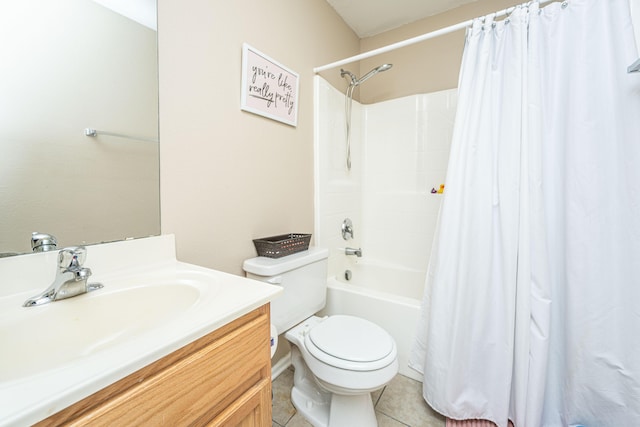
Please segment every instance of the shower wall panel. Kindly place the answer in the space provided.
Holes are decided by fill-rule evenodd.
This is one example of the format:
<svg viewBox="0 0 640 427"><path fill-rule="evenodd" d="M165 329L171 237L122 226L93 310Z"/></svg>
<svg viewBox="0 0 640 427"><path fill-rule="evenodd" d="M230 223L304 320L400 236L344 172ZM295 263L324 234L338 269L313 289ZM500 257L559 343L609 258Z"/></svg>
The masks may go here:
<svg viewBox="0 0 640 427"><path fill-rule="evenodd" d="M316 76L316 244L330 248L330 276L337 274L358 260L354 257L344 257L344 246L362 247L364 257L377 263L426 271L442 195L430 193L432 188L438 189L445 179L457 99L457 89L416 95L369 105L362 105L354 101L352 120L352 170L346 170L346 151L344 94L334 88L321 78ZM346 216L354 221L355 239L348 241L342 239L340 225Z"/></svg>

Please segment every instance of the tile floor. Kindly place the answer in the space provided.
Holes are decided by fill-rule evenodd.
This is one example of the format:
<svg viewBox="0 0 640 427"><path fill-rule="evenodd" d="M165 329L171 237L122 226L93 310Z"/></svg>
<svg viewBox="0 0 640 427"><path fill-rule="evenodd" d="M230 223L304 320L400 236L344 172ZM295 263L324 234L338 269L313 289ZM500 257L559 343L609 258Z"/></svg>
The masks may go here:
<svg viewBox="0 0 640 427"><path fill-rule="evenodd" d="M444 427L445 419L430 408L424 401L421 395L421 383L402 375L398 375L386 386L372 395L374 402L379 427ZM312 427L301 415L297 413L290 400L290 393L293 382L293 368L288 368L273 383L273 420L272 427Z"/></svg>

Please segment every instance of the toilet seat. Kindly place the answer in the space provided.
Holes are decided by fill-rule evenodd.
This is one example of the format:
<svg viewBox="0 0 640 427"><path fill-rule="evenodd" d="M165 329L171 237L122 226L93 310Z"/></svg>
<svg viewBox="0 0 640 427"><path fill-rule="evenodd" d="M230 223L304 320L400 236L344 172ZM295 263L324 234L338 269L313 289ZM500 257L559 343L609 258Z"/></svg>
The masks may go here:
<svg viewBox="0 0 640 427"><path fill-rule="evenodd" d="M392 363L396 358L397 352L394 340L386 331L377 325L364 319L352 316L342 315L334 315L325 319L309 329L305 335L304 342L306 348L312 356L326 364L342 369L358 371L371 371L381 369Z"/></svg>

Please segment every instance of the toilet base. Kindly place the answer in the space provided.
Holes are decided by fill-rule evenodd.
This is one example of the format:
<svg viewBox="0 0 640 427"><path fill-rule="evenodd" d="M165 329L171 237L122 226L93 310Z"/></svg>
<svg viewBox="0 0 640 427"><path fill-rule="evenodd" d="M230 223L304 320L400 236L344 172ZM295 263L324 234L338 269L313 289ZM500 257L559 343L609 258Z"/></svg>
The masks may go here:
<svg viewBox="0 0 640 427"><path fill-rule="evenodd" d="M335 393L331 393L321 388L316 381L313 375L307 367L298 348L292 344L292 361L295 369L294 376L294 384L291 394L292 403L298 412L310 423L315 427L377 427L377 421L370 393L344 395Z"/></svg>

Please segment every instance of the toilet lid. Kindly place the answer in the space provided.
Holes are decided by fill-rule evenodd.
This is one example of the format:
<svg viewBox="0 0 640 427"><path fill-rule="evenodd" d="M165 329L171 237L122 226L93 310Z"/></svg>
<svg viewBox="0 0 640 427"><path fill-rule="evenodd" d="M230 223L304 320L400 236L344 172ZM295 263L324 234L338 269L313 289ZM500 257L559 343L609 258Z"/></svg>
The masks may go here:
<svg viewBox="0 0 640 427"><path fill-rule="evenodd" d="M342 315L335 315L329 317L312 328L305 338L306 347L313 356L330 365L346 369L365 370L379 369L388 365L396 358L396 351L394 339L383 329L377 325L364 319L352 316Z"/></svg>

